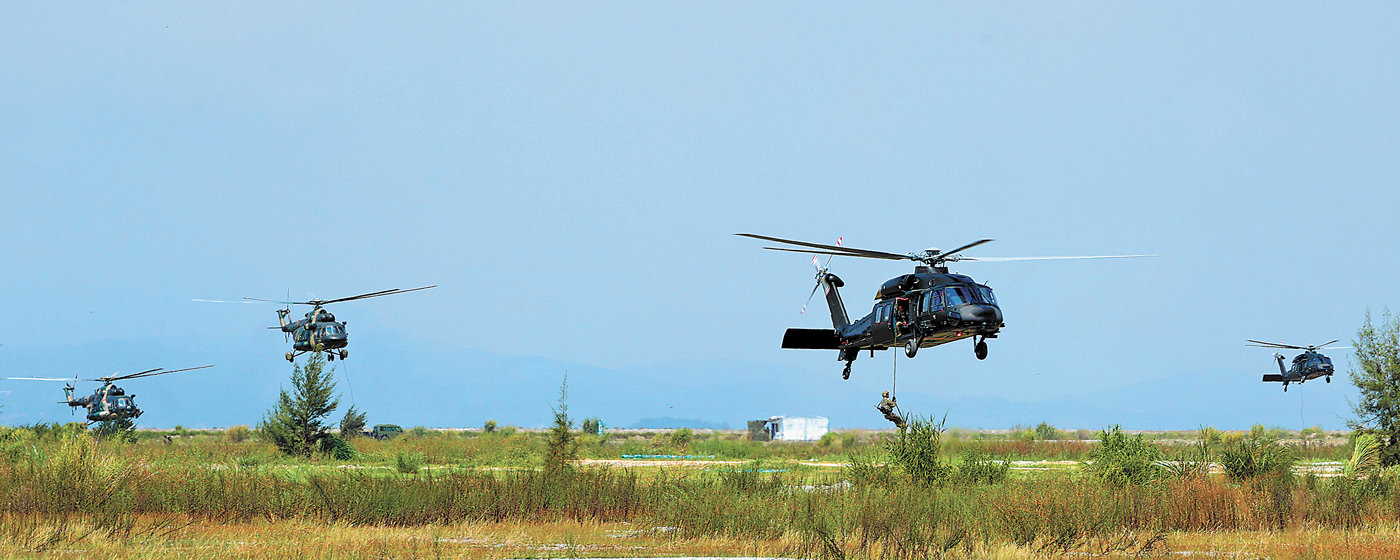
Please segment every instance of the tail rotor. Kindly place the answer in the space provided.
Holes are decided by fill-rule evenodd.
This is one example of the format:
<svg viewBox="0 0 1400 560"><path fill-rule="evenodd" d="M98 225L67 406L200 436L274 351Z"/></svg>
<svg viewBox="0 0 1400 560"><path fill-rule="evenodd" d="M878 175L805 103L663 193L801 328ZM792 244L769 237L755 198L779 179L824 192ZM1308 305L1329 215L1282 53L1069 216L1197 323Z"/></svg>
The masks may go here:
<svg viewBox="0 0 1400 560"><path fill-rule="evenodd" d="M825 286L824 279L828 272L831 261L834 255L829 256L825 264L819 265L819 256L813 255L812 260L812 264L816 272L816 284L810 294L808 299L801 309L800 314L805 314L805 310L810 304L817 290ZM839 237L836 246L840 246L843 238ZM825 289L829 292L829 288Z"/></svg>

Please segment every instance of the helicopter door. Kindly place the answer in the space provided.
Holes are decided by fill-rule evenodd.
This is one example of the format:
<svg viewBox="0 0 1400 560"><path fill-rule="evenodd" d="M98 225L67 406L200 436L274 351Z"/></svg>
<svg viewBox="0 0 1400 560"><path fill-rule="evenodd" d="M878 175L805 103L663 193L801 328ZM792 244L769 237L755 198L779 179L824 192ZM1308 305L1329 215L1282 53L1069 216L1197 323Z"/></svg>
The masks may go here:
<svg viewBox="0 0 1400 560"><path fill-rule="evenodd" d="M894 341L895 337L893 326L893 302L883 302L875 306L874 311L874 322L871 328L871 334L872 342L878 344L884 342L890 342Z"/></svg>

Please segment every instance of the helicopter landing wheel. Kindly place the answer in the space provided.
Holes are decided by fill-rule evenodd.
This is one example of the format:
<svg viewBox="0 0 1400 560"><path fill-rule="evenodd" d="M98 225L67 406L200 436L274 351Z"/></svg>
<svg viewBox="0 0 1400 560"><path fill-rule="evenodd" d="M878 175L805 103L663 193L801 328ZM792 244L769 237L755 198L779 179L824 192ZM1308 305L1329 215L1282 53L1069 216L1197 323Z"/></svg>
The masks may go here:
<svg viewBox="0 0 1400 560"><path fill-rule="evenodd" d="M975 354L978 360L985 360L988 354L988 347L984 340L976 343L975 349Z"/></svg>
<svg viewBox="0 0 1400 560"><path fill-rule="evenodd" d="M343 361L348 358L348 350L343 349L338 352L338 353L341 360Z"/></svg>
<svg viewBox="0 0 1400 560"><path fill-rule="evenodd" d="M842 375L843 380L848 380L850 376L851 372L851 363L848 361L843 370Z"/></svg>
<svg viewBox="0 0 1400 560"><path fill-rule="evenodd" d="M1332 376L1327 376L1325 379L1326 383L1330 383L1331 377Z"/></svg>
<svg viewBox="0 0 1400 560"><path fill-rule="evenodd" d="M285 354L285 357L288 362L294 362L294 358L293 353L289 352Z"/></svg>
<svg viewBox="0 0 1400 560"><path fill-rule="evenodd" d="M918 351L921 342L916 338L912 338L905 342L905 353L908 358L914 358Z"/></svg>
<svg viewBox="0 0 1400 560"><path fill-rule="evenodd" d="M327 361L334 361L337 355L333 352L331 352L327 354Z"/></svg>

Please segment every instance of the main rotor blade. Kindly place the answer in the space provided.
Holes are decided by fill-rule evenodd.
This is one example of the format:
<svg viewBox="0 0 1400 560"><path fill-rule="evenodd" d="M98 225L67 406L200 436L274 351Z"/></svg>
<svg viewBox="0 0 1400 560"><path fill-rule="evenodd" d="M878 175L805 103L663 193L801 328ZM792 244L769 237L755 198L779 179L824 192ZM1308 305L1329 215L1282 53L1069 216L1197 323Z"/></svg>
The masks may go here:
<svg viewBox="0 0 1400 560"><path fill-rule="evenodd" d="M223 303L243 304L260 303L274 303L266 300L244 301L229 301L217 300L197 299L197 298L192 300L198 302ZM245 300L250 300L254 298L245 298Z"/></svg>
<svg viewBox="0 0 1400 560"><path fill-rule="evenodd" d="M244 297L245 300L252 300L249 302L271 303L291 305L314 305L312 302L295 302L291 301L269 300L257 298Z"/></svg>
<svg viewBox="0 0 1400 560"><path fill-rule="evenodd" d="M819 253L824 254L867 256L873 258L882 258L894 260L903 260L910 259L909 255L904 255L885 252L811 243L746 233L739 233L735 235L770 241L833 251L838 253Z"/></svg>
<svg viewBox="0 0 1400 560"><path fill-rule="evenodd" d="M47 378L25 377L7 377L6 380L27 380L50 381L64 381L68 382L77 381L96 381L98 380L67 378Z"/></svg>
<svg viewBox="0 0 1400 560"><path fill-rule="evenodd" d="M131 379L142 377L146 377L171 373L203 369L213 367L213 365L202 366L175 370L160 371L161 367L154 370L150 370L143 372L117 377L107 378L111 381Z"/></svg>
<svg viewBox="0 0 1400 560"><path fill-rule="evenodd" d="M940 256L954 255L970 248L993 241L992 239L983 239L952 250L940 253Z"/></svg>
<svg viewBox="0 0 1400 560"><path fill-rule="evenodd" d="M1339 338L1338 340L1334 340L1330 342L1314 346L1316 348L1322 348L1334 343L1339 342Z"/></svg>
<svg viewBox="0 0 1400 560"><path fill-rule="evenodd" d="M1113 255L1091 256L1059 256L1037 257L963 257L958 260L965 261L1002 262L1025 261L1048 260L1067 260L1090 259L1124 258L1156 257L1160 255L1150 254L1143 255Z"/></svg>
<svg viewBox="0 0 1400 560"><path fill-rule="evenodd" d="M395 289L386 290L364 294L343 298L328 300L320 302L323 305L328 304L382 296L387 295L393 295L435 288L437 285L428 286L405 290Z"/></svg>
<svg viewBox="0 0 1400 560"><path fill-rule="evenodd" d="M1304 350L1307 348L1279 343L1266 342L1253 340L1248 340L1246 341L1255 344L1247 344L1247 346L1253 346L1280 349L1285 349Z"/></svg>
<svg viewBox="0 0 1400 560"><path fill-rule="evenodd" d="M768 247L763 247L763 249L811 254L821 254L825 255L880 259L893 260L908 260L910 257L906 255L895 255L891 254L891 256L871 255L856 253L844 253L829 251L805 249Z"/></svg>
<svg viewBox="0 0 1400 560"><path fill-rule="evenodd" d="M113 381L151 375L162 370L164 368L157 368L153 369L126 375L116 376L110 376L96 379L98 381Z"/></svg>

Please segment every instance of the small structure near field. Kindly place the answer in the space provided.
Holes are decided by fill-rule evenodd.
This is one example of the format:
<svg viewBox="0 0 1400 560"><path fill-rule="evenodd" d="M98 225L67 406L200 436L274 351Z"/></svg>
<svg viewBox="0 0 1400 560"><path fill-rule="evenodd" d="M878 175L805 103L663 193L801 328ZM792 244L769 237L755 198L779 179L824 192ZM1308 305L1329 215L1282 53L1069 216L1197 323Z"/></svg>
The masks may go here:
<svg viewBox="0 0 1400 560"><path fill-rule="evenodd" d="M759 441L817 441L828 432L829 419L822 417L801 417L773 416L766 420L754 420L748 422L750 440Z"/></svg>

